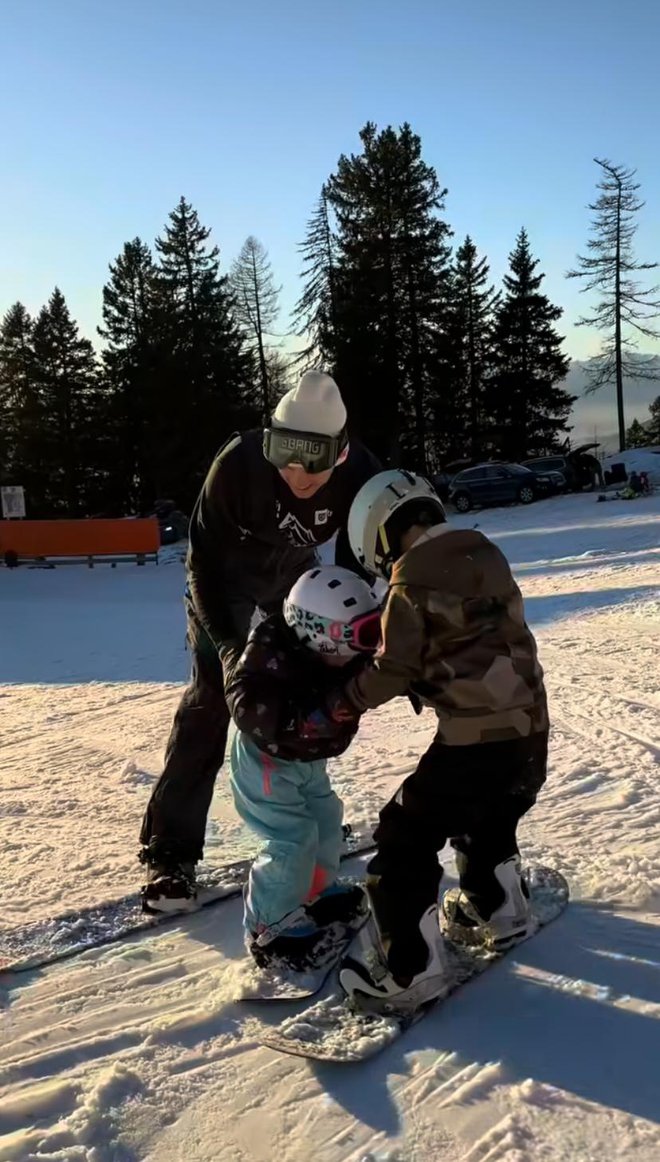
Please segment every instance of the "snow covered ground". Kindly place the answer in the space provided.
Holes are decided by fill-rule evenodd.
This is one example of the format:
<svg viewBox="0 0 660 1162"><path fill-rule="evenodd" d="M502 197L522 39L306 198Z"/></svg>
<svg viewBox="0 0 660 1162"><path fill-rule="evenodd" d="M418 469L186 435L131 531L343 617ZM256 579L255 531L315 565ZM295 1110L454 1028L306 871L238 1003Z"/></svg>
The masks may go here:
<svg viewBox="0 0 660 1162"><path fill-rule="evenodd" d="M588 494L455 518L491 534L514 564L546 668L553 722L550 776L541 799L520 830L525 856L563 868L574 895L565 917L455 996L370 1064L335 1068L308 1064L259 1047L258 1025L295 1010L242 1008L234 999L243 954L239 902L229 902L158 931L30 974L0 977L0 1162L304 1162L585 1162L592 1159L656 1162L660 1155L660 805L658 790L660 746L660 496L601 504ZM139 874L135 859L140 816L161 764L164 744L187 668L181 602L183 572L176 550L159 566L0 570L0 930L133 890ZM333 766L352 823L373 823L378 807L412 766L433 731L433 716L416 717L403 700L367 717L354 748ZM252 842L234 816L221 775L209 822L207 859L214 864L252 851Z"/></svg>
<svg viewBox="0 0 660 1162"><path fill-rule="evenodd" d="M628 473L635 471L639 473L646 472L652 484L656 485L660 484L660 446L655 446L628 450L622 453L613 454L604 458L603 469L611 468L614 463L624 463Z"/></svg>

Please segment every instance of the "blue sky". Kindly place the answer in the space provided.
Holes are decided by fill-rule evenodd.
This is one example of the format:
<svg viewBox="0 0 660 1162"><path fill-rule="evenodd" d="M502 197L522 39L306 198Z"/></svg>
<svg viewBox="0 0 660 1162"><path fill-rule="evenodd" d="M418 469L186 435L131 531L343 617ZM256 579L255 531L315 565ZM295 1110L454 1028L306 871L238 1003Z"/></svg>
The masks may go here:
<svg viewBox="0 0 660 1162"><path fill-rule="evenodd" d="M572 326L586 303L563 274L584 245L597 174L594 155L637 167L645 200L636 246L638 257L660 260L660 5L654 0L623 5L616 0L399 0L333 0L332 4L159 0L0 0L0 91L3 113L0 201L0 313L18 298L36 312L58 283L84 332L94 338L107 268L126 240L138 235L151 244L182 192L193 203L219 246L225 270L250 232L268 248L286 311L300 292L298 246L320 188L341 153L358 150L358 130L369 118L381 126L409 121L422 138L425 156L449 190L446 215L459 243L468 231L499 279L517 232L524 223L546 276L546 291L567 310L562 324L570 354L581 358L595 351L598 338Z"/></svg>

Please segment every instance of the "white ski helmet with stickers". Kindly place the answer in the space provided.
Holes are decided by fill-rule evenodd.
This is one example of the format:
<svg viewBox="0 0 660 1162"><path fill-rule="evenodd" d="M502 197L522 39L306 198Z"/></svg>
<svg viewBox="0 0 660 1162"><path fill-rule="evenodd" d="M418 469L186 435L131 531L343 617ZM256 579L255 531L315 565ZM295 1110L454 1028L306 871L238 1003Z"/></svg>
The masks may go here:
<svg viewBox="0 0 660 1162"><path fill-rule="evenodd" d="M347 660L361 652L373 652L378 644L380 633L380 600L368 583L349 570L336 566L318 566L306 572L296 581L284 602L283 611L286 622L295 632L300 641L317 653Z"/></svg>
<svg viewBox="0 0 660 1162"><path fill-rule="evenodd" d="M348 520L348 535L351 548L356 558L365 569L388 579L394 562L400 554L400 538L402 529L416 523L428 526L445 522L446 516L442 503L429 481L422 477L401 469L391 469L379 473L366 482L358 492L351 507Z"/></svg>

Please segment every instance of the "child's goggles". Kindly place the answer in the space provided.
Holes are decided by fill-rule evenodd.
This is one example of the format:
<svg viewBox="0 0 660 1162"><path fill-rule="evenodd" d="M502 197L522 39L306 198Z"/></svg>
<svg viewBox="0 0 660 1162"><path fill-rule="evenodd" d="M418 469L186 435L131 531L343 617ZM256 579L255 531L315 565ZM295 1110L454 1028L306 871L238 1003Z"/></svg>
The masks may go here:
<svg viewBox="0 0 660 1162"><path fill-rule="evenodd" d="M381 616L379 610L356 618L348 627L351 632L350 643L353 649L360 651L374 652L379 646L381 638Z"/></svg>
<svg viewBox="0 0 660 1162"><path fill-rule="evenodd" d="M307 473L316 474L331 470L341 460L347 447L348 439L345 429L335 437L319 434L297 431L284 428L265 428L262 448L266 458L275 468L282 469L294 464L302 466Z"/></svg>
<svg viewBox="0 0 660 1162"><path fill-rule="evenodd" d="M380 643L381 633L381 620L379 610L358 616L352 622L334 621L328 618L315 618L315 628L319 628L332 641L340 645L344 645L357 652L374 652Z"/></svg>

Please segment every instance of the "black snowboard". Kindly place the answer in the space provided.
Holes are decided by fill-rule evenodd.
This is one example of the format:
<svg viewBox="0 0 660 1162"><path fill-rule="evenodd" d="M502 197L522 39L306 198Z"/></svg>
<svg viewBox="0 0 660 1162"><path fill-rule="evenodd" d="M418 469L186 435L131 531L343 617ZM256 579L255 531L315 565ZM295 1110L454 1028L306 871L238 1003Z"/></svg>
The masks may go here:
<svg viewBox="0 0 660 1162"><path fill-rule="evenodd" d="M252 858L202 872L197 900L194 908L169 913L147 914L142 910L138 893L75 911L69 911L51 919L33 922L0 932L0 973L27 971L70 958L90 949L114 943L128 936L181 920L183 916L240 895L247 880ZM348 829L341 858L345 860L373 849L372 832L356 833Z"/></svg>

